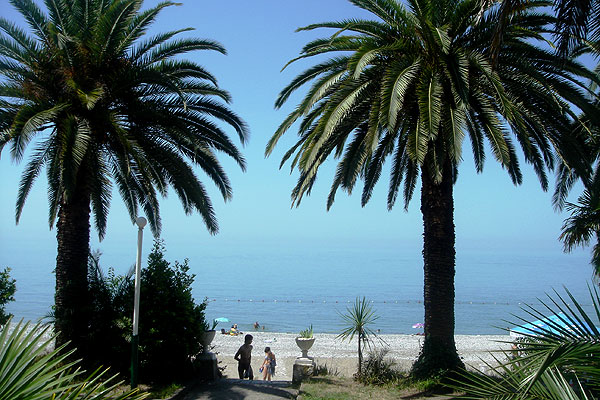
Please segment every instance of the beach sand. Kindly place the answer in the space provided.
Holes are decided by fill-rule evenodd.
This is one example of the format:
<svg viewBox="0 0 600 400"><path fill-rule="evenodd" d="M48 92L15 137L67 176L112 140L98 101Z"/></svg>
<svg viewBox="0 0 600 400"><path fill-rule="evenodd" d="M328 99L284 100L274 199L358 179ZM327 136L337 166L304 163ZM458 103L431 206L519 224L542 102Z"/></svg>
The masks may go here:
<svg viewBox="0 0 600 400"><path fill-rule="evenodd" d="M296 334L264 332L250 332L253 336L252 367L254 371L255 379L263 379L258 370L264 359L264 348L268 346L274 352L277 359L277 364L275 380L291 380L294 360L302 354L295 343ZM351 376L356 372L357 364L357 337L352 342L337 340L335 334L315 334L316 341L308 353L320 367L326 365L330 371L336 371L342 376ZM457 349L462 360L470 369L476 369L486 372L485 361L492 363L494 359L489 352L503 349L508 350L511 345L499 342L509 340L509 335L498 336L486 335L456 335L455 340ZM385 343L381 343L376 339L375 343L378 348L389 348L388 357L393 359L401 370L408 371L414 361L418 357L423 340L423 336L413 335L379 335ZM217 333L212 344L212 352L216 352L220 367L226 367L223 373L230 378L237 378L237 363L233 358L238 348L243 344L244 335L232 336ZM496 354L498 358L503 354Z"/></svg>

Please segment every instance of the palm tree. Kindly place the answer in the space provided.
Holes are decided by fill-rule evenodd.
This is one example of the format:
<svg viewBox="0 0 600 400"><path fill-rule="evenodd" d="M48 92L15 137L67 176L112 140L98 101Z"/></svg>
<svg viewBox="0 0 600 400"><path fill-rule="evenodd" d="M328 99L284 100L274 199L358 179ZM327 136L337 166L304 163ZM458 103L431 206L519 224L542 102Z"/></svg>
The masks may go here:
<svg viewBox="0 0 600 400"><path fill-rule="evenodd" d="M600 26L598 23L598 16L600 12L600 3L596 0L554 0L545 6L551 6L556 17L553 23L553 35L555 39L557 53L564 58L570 56L580 48L580 45L588 40L596 40L600 39ZM494 41L495 47L499 44L508 18L515 12L519 12L519 9L525 5L526 0L500 0L500 10L496 24L496 40ZM487 7L496 0L482 0L482 7Z"/></svg>
<svg viewBox="0 0 600 400"><path fill-rule="evenodd" d="M559 238L563 243L565 252L570 252L577 246L585 247L593 243L591 262L596 278L600 278L600 170L597 168L591 180L578 199L577 203L566 202L566 209L572 214L564 222L561 234Z"/></svg>
<svg viewBox="0 0 600 400"><path fill-rule="evenodd" d="M365 297L359 298L357 297L353 306L347 308L346 314L341 314L345 324L344 328L337 338L352 341L355 335L357 336L358 348L358 374L360 377L363 363L363 350L365 346L369 346L369 335L377 336L368 326L375 322L379 317L375 315L371 305Z"/></svg>
<svg viewBox="0 0 600 400"><path fill-rule="evenodd" d="M94 215L96 229L101 240L104 236L113 187L119 191L133 222L141 206L156 237L161 227L158 198L172 188L179 197L186 213L199 212L210 233L217 233L218 227L210 199L192 167L197 165L214 182L225 200L232 198L231 185L214 152L222 152L231 157L244 169L245 161L218 121L234 128L243 144L249 134L244 122L224 104L230 101L229 94L218 87L214 76L197 63L184 59L179 55L198 50L212 50L225 54L225 49L217 42L195 38L173 39L179 34L191 30L184 28L144 38L148 29L163 9L178 4L167 0L142 12L142 0L45 0L47 15L31 0L10 0L27 21L31 34L0 17L0 69L3 79L0 85L0 150L8 143L13 160L21 161L28 146L32 154L21 178L16 205L17 224L33 183L43 169L47 171L49 206L49 225L57 227L58 254L56 268L55 317L59 344L71 339L82 351L86 329L87 287L86 283L90 230L90 214Z"/></svg>
<svg viewBox="0 0 600 400"><path fill-rule="evenodd" d="M297 121L299 140L283 157L282 165L292 157L291 168L298 168L300 177L292 193L293 204L299 205L304 195L310 193L320 167L331 154L339 160L327 204L331 208L339 187L351 193L359 177L363 180L362 205L368 203L388 156L392 159L387 205L390 210L395 204L402 183L405 206L409 203L421 176L421 208L424 230L424 279L425 337L423 349L412 373L423 376L462 366L454 342L454 306L455 236L453 216L453 185L457 180L465 136L469 138L477 171L483 171L486 141L495 158L508 173L514 184L523 182L512 133L522 148L524 160L533 165L544 190L548 185L547 170L553 169L558 160L572 159L578 142L569 129L569 121L575 117L565 99L583 110L591 108L582 94L575 76L591 78L592 74L574 60L558 61L552 53L535 46L552 17L531 11L548 3L540 1L527 2L521 11L508 20L495 67L489 50L495 30L496 9L490 6L482 10L480 1L408 0L406 7L396 0L350 0L353 4L374 14L379 20L348 20L315 24L299 29L334 28L333 36L312 41L305 46L297 60L332 53L339 55L321 61L296 77L279 95L275 107L281 107L293 92L311 81L312 85L296 108L281 124L267 145L266 155L271 154L281 136Z"/></svg>

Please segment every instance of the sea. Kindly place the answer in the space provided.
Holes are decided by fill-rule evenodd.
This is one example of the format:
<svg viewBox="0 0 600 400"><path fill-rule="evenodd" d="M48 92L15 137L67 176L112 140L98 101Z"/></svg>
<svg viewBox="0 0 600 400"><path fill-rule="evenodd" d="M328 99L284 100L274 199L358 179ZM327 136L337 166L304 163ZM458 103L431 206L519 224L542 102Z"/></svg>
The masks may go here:
<svg viewBox="0 0 600 400"><path fill-rule="evenodd" d="M363 246L316 247L289 249L249 247L222 251L209 251L190 259L191 272L195 274L193 293L198 302L207 299L207 319L225 318L231 322L220 322L216 329L227 329L235 322L242 331L253 331L256 321L264 331L296 333L311 326L315 332L336 333L344 327L343 315L357 298L366 297L377 317L370 329L387 334L416 334L423 330L412 326L423 321L423 263L419 248L405 249L392 246L386 248ZM455 286L456 290L455 309L456 333L474 335L507 334L506 329L521 322L520 317L531 320L526 311L530 306L545 311L544 307L559 295L572 303L565 291L565 287L589 313L593 311L589 288L593 283L589 255L584 253L572 254L533 252L507 252L478 250L462 251L457 251ZM13 268L11 274L17 281L17 299L6 308L18 319L37 320L47 315L53 302L54 278L51 268L36 270L35 266Z"/></svg>

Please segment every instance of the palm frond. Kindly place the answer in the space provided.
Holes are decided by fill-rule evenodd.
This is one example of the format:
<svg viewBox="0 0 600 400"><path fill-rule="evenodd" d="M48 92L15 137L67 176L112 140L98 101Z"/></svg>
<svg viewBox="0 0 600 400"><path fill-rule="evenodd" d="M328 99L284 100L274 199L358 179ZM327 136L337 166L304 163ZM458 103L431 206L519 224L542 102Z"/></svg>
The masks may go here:
<svg viewBox="0 0 600 400"><path fill-rule="evenodd" d="M600 307L600 297L597 287L590 287L590 294L594 309L594 313L589 314L566 288L566 298L554 291L554 296L548 295L549 302L541 301L541 307L526 306L523 310L529 316L525 318L517 317L519 321L531 324L532 319L541 319L547 324L528 332L526 327L535 325L524 325L523 337L513 342L513 350L509 361L501 362L497 359L498 365L488 365L493 373L498 375L501 379L464 372L462 378L457 381L456 388L467 393L466 398L503 398L507 399L528 398L551 399L587 399L591 391L600 385L600 327ZM576 387L568 384L568 379L577 383ZM549 317L555 315L554 319Z"/></svg>
<svg viewBox="0 0 600 400"><path fill-rule="evenodd" d="M75 350L67 350L65 345L52 350L50 346L56 337L52 333L49 325L44 326L40 324L33 325L21 322L13 324L9 321L0 330L0 398L13 399L37 399L50 398L60 400L88 399L93 400L109 399L120 400L140 400L147 397L147 394L139 394L137 390L129 391L116 395L112 392L123 382L116 382L116 376L108 376L107 370L97 371L86 377L80 369L76 368L78 361L66 361Z"/></svg>

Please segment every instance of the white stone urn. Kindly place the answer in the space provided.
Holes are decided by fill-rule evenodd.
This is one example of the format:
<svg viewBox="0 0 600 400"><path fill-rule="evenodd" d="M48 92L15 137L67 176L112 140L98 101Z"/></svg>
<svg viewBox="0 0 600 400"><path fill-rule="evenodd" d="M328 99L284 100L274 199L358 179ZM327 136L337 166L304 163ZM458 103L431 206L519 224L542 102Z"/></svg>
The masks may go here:
<svg viewBox="0 0 600 400"><path fill-rule="evenodd" d="M295 341L298 347L301 349L302 353L302 358L309 358L307 353L309 349L313 346L315 339L314 337L310 338L308 338L296 337Z"/></svg>
<svg viewBox="0 0 600 400"><path fill-rule="evenodd" d="M212 342L215 336L216 332L215 330L207 330L209 331L205 331L200 334L200 343L202 346L202 354L204 354L208 353L208 348Z"/></svg>

